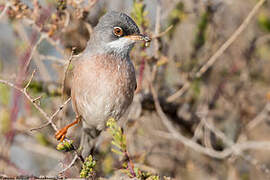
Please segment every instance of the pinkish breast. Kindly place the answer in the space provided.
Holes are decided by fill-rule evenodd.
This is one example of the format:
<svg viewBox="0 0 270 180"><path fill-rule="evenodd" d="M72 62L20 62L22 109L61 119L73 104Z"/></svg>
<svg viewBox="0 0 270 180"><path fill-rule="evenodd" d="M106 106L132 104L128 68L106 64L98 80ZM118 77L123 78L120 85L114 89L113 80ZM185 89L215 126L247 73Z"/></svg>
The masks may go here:
<svg viewBox="0 0 270 180"><path fill-rule="evenodd" d="M77 114L81 115L83 117L85 126L94 127L100 130L104 128L106 121L111 117L118 119L123 115L132 101L136 85L135 71L131 61L127 60L119 59L111 55L105 56L97 56L87 57L82 57L75 65L73 74L72 95L73 106Z"/></svg>

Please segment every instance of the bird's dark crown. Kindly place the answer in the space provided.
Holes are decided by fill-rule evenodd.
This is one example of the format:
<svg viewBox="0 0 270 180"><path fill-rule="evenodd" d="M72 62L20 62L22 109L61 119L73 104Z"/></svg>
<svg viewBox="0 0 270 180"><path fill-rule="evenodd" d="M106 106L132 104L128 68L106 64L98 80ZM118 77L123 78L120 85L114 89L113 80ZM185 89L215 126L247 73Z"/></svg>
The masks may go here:
<svg viewBox="0 0 270 180"><path fill-rule="evenodd" d="M121 37L116 36L113 32L113 31L115 27L120 27L123 31L123 35L121 36L126 36L140 33L140 31L138 27L134 21L127 15L124 13L112 11L105 14L105 15L100 18L99 22L95 28L90 41L95 41L89 43L96 43L100 44L104 43L108 43L115 40L119 39Z"/></svg>
<svg viewBox="0 0 270 180"><path fill-rule="evenodd" d="M113 28L115 27L119 27L123 29L123 36L125 36L135 34L139 34L140 32L139 28L138 27L134 21L127 15L124 13L112 11L107 13L100 19L100 20L98 24L95 29L96 32L101 31L101 32L107 29L110 29L111 31L112 36L113 34Z"/></svg>
<svg viewBox="0 0 270 180"><path fill-rule="evenodd" d="M99 22L91 35L91 38L88 45L86 53L95 54L112 54L119 55L123 58L128 57L130 51L134 45L136 41L144 41L144 36L140 34L140 30L134 21L129 16L124 13L112 11L107 13L102 17L100 18Z"/></svg>

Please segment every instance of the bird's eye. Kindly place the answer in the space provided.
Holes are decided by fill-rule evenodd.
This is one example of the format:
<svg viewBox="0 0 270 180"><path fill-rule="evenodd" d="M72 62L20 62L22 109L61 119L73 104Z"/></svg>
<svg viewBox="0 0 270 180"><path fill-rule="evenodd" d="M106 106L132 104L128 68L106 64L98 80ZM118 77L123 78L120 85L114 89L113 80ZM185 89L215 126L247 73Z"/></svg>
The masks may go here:
<svg viewBox="0 0 270 180"><path fill-rule="evenodd" d="M123 35L123 31L121 27L114 27L113 33L115 33L113 34L119 37L121 37Z"/></svg>

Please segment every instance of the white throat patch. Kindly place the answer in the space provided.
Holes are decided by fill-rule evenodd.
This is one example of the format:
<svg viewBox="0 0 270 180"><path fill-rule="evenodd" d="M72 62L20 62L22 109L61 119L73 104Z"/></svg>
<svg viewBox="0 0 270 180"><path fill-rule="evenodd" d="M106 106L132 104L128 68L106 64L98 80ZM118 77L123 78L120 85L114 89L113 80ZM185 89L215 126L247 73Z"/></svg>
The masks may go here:
<svg viewBox="0 0 270 180"><path fill-rule="evenodd" d="M116 53L122 54L123 53L129 53L129 52L132 48L135 42L136 41L123 37L111 42L105 45L109 48L107 49L114 51Z"/></svg>

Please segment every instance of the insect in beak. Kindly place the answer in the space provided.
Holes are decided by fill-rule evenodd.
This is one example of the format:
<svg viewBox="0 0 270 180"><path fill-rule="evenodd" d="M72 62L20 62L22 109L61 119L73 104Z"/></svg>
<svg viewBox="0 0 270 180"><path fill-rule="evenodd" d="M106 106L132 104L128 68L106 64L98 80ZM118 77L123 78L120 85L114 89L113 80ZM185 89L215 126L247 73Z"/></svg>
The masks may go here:
<svg viewBox="0 0 270 180"><path fill-rule="evenodd" d="M147 43L151 42L151 38L148 37L148 36L141 34L134 34L136 35L131 35L125 36L123 37L136 41L143 41Z"/></svg>
<svg viewBox="0 0 270 180"><path fill-rule="evenodd" d="M123 37L130 39L134 41L141 41L145 42L145 46L148 47L151 41L151 38L145 35L141 34L134 34L136 35L131 35L125 36Z"/></svg>

